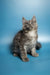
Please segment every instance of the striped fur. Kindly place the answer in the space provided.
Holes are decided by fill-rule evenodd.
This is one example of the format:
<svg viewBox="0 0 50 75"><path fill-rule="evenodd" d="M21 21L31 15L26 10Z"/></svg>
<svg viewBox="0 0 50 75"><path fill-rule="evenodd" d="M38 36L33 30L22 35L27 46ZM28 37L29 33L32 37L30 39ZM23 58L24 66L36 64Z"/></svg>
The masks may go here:
<svg viewBox="0 0 50 75"><path fill-rule="evenodd" d="M31 55L36 57L40 55L36 53L36 48L38 36L37 32L37 28L38 28L35 16L33 16L32 20L27 21L25 18L22 19L23 23L23 29L17 33L15 37L14 38L13 42L14 46L13 44L14 49L12 51L15 56L17 56L17 54L20 55L21 59L25 62L29 61L29 59L27 57L27 53L30 52L31 52Z"/></svg>

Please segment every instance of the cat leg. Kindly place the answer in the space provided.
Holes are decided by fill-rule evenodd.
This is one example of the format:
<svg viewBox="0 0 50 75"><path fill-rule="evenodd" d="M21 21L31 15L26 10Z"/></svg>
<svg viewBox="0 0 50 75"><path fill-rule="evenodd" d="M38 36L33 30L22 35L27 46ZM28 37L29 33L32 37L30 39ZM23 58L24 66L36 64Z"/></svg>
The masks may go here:
<svg viewBox="0 0 50 75"><path fill-rule="evenodd" d="M29 59L27 57L27 53L23 46L20 46L20 55L21 59L25 62L29 61Z"/></svg>
<svg viewBox="0 0 50 75"><path fill-rule="evenodd" d="M32 56L37 57L40 55L37 53L36 52L36 48L34 48L36 47L32 48L31 52Z"/></svg>
<svg viewBox="0 0 50 75"><path fill-rule="evenodd" d="M38 51L41 47L41 45L38 41L36 44L36 48Z"/></svg>
<svg viewBox="0 0 50 75"><path fill-rule="evenodd" d="M13 54L13 56L18 56L18 47L19 46L15 45L12 52Z"/></svg>

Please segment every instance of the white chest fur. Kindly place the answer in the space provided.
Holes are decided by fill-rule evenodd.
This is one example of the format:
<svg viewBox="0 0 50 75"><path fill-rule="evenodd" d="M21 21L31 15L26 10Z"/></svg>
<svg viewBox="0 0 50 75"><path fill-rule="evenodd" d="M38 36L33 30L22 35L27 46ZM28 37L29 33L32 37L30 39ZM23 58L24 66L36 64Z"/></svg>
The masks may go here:
<svg viewBox="0 0 50 75"><path fill-rule="evenodd" d="M36 38L37 36L37 32L35 31L30 31L28 34L29 37L32 38L31 42L35 44L37 40Z"/></svg>
<svg viewBox="0 0 50 75"><path fill-rule="evenodd" d="M26 42L24 46L25 49L28 48L27 46L29 46L30 49L32 47L36 44L37 40L36 41L37 32L35 31L30 31L27 35L31 40Z"/></svg>
<svg viewBox="0 0 50 75"><path fill-rule="evenodd" d="M34 43L35 44L37 40L36 38L37 36L37 32L35 31L30 31L27 35L29 39L30 37L30 41L28 42L29 41L25 42L28 44L30 43L33 44Z"/></svg>
<svg viewBox="0 0 50 75"><path fill-rule="evenodd" d="M36 37L37 36L37 32L35 31L30 31L28 34L28 36L32 37Z"/></svg>

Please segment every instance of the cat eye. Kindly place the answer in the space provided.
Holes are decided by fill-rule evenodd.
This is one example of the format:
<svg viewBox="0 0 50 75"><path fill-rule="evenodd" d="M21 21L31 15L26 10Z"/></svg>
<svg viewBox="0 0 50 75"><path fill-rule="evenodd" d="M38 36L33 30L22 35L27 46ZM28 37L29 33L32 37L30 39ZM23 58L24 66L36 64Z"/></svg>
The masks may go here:
<svg viewBox="0 0 50 75"><path fill-rule="evenodd" d="M25 24L30 24L28 22Z"/></svg>

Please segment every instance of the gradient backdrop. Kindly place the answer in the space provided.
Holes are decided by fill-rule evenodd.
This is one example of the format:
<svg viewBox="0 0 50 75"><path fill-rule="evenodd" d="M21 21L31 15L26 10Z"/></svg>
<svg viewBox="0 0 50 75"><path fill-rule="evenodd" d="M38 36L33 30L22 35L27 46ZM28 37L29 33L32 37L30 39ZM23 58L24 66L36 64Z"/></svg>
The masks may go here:
<svg viewBox="0 0 50 75"><path fill-rule="evenodd" d="M50 0L0 0L0 75L50 75ZM15 57L10 54L10 50L9 46L11 43L13 39L13 38L18 31L22 29L22 17L24 17L28 20L32 18L35 14L37 20L38 26L38 32L39 36L38 41L41 42L42 46L41 50L37 51L39 53L39 57L36 58L29 55L28 56L30 60L30 61L25 63L21 61L18 57Z"/></svg>

